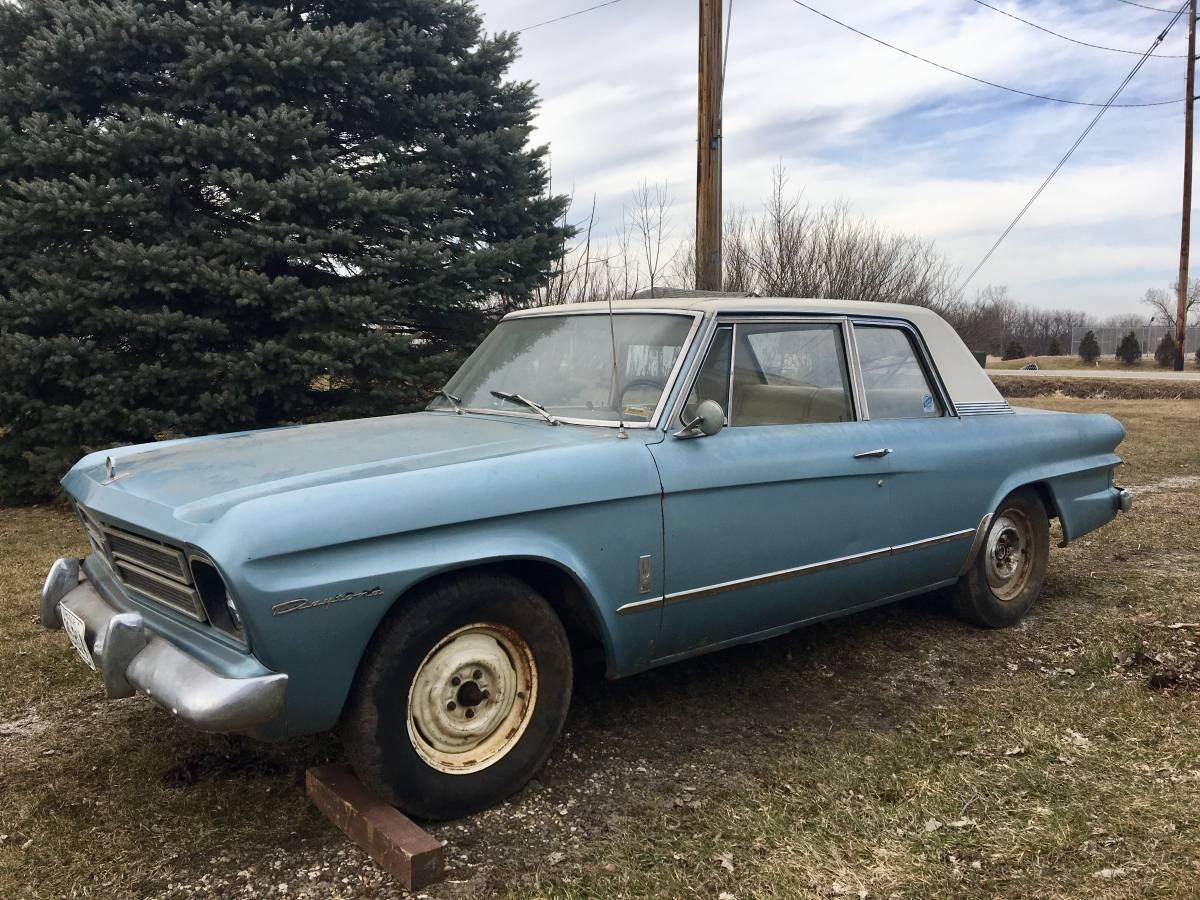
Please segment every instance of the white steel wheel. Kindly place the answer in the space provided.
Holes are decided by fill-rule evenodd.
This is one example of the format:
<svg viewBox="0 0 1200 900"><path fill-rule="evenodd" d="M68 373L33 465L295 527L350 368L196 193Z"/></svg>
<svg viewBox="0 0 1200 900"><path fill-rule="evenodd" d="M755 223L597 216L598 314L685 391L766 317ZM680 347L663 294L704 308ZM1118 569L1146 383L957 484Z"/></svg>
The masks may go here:
<svg viewBox="0 0 1200 900"><path fill-rule="evenodd" d="M527 643L514 630L498 624L476 623L457 629L437 644L425 657L415 673L408 696L407 729L414 748L427 765L445 774L464 775L478 772L495 764L519 743L529 723L537 701L538 673L533 653Z"/></svg>

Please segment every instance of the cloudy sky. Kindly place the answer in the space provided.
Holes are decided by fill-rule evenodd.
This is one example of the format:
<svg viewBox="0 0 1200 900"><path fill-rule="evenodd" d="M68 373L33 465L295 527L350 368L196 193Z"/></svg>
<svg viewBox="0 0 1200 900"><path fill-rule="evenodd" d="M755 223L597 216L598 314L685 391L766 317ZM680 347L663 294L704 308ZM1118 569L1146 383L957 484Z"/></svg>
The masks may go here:
<svg viewBox="0 0 1200 900"><path fill-rule="evenodd" d="M783 163L795 188L816 204L841 200L892 228L925 236L968 273L1094 115L1096 110L1026 99L939 71L848 32L787 0L734 0L725 111L726 202L756 207L767 193L772 168ZM696 0L628 0L522 34L523 54L513 76L538 83L543 100L537 140L550 144L556 187L597 203L598 218L611 228L620 220L621 204L641 181L668 182L675 198L673 231L682 238L691 227L695 168ZM1183 106L1179 103L1150 109L1112 109L972 285L1005 284L1016 298L1042 307L1067 306L1103 315L1138 311L1137 300L1147 287L1172 284L1178 263ZM1032 92L1103 103L1137 61L1137 56L1090 49L1042 33L970 0L806 0L810 5L865 31L963 72ZM994 5L1072 38L1110 47L1143 51L1172 16L1112 0L988 0ZM478 0L489 28L515 30L592 4L595 0ZM1120 103L1183 98L1185 59L1149 59ZM1181 20L1158 54L1186 54L1186 20ZM1138 0L1165 8L1173 0Z"/></svg>

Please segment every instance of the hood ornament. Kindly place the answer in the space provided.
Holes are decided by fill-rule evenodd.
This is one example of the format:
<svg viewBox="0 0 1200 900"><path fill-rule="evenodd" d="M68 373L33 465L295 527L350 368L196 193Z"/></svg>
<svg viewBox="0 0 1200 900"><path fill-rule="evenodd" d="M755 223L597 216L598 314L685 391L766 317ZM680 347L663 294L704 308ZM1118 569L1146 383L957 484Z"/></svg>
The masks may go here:
<svg viewBox="0 0 1200 900"><path fill-rule="evenodd" d="M131 473L125 472L118 474L116 470L114 459L110 456L105 459L105 467L106 479L101 484L105 485L110 484L121 478Z"/></svg>

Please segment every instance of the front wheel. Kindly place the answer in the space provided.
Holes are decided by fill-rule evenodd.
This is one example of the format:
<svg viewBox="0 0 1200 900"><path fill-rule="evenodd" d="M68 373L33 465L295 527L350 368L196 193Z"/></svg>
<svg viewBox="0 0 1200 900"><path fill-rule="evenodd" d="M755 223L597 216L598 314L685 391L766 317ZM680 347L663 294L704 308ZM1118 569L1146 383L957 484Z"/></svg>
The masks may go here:
<svg viewBox="0 0 1200 900"><path fill-rule="evenodd" d="M1025 616L1040 592L1047 572L1049 556L1049 520L1041 498L1033 489L1023 488L1007 496L993 516L982 547L968 571L949 592L955 613L971 623L990 628L1008 627L1017 623Z"/></svg>
<svg viewBox="0 0 1200 900"><path fill-rule="evenodd" d="M470 575L435 586L410 599L380 627L361 667L340 730L350 763L366 786L407 813L423 819L440 820L460 817L496 804L525 785L543 765L565 720L571 694L572 664L568 641L559 619L544 598L517 579L500 575Z"/></svg>

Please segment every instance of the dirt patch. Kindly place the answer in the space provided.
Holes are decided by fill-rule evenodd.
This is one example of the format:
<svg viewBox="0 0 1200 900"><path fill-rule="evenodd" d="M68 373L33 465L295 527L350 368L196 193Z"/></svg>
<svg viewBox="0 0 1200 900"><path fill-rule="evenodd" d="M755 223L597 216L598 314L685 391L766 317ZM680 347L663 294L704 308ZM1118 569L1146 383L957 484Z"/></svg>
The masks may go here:
<svg viewBox="0 0 1200 900"><path fill-rule="evenodd" d="M203 751L190 754L166 770L161 776L163 784L169 787L180 789L191 787L200 783L217 780L271 778L277 777L287 772L289 767L285 761L263 751L259 746L235 739L230 739L230 746L226 749Z"/></svg>
<svg viewBox="0 0 1200 900"><path fill-rule="evenodd" d="M1200 381L1178 381L1124 380L1080 377L1060 378L993 376L993 382L1003 396L1009 399L1059 396L1086 399L1117 399L1200 400Z"/></svg>
<svg viewBox="0 0 1200 900"><path fill-rule="evenodd" d="M1130 485L1128 489L1137 494L1170 493L1188 493L1200 490L1200 476L1175 476L1162 479L1143 485Z"/></svg>

